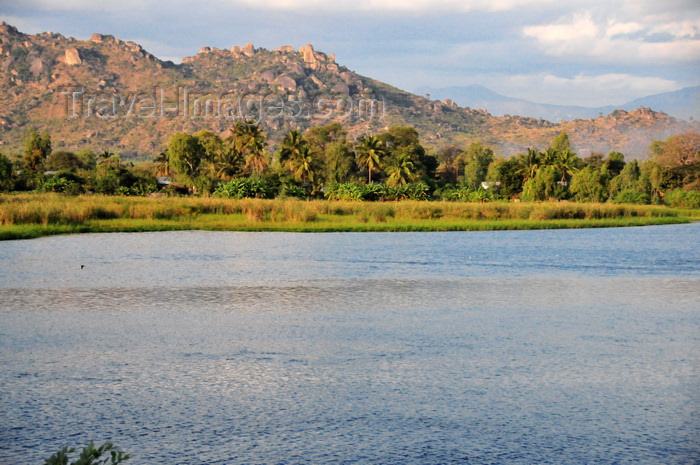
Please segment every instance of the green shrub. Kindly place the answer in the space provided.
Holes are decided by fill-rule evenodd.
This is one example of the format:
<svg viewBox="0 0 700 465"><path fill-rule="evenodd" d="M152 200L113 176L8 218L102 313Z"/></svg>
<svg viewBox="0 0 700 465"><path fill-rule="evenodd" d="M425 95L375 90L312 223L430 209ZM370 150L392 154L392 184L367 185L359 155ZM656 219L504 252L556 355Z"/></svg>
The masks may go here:
<svg viewBox="0 0 700 465"><path fill-rule="evenodd" d="M651 201L649 194L632 189L626 189L619 192L614 198L613 202L620 204L624 203L629 204L649 204Z"/></svg>
<svg viewBox="0 0 700 465"><path fill-rule="evenodd" d="M689 191L679 188L668 192L667 191L663 199L666 204L673 207L688 208L692 208L696 209L700 208L700 192L696 191Z"/></svg>
<svg viewBox="0 0 700 465"><path fill-rule="evenodd" d="M130 456L117 448L110 442L106 442L97 449L92 441L87 447L83 448L78 459L69 463L69 455L75 453L75 448L70 448L65 447L44 461L44 465L116 465L128 460Z"/></svg>
<svg viewBox="0 0 700 465"><path fill-rule="evenodd" d="M241 178L233 179L229 181L221 183L217 186L213 193L214 197L239 199L244 198L271 198L275 196L272 188L263 178L251 177L249 178Z"/></svg>

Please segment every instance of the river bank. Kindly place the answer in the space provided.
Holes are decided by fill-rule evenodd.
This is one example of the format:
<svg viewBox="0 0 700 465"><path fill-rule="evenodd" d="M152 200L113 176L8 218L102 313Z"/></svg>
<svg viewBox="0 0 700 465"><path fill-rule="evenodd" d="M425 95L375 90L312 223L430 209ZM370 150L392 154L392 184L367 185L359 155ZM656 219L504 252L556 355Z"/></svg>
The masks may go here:
<svg viewBox="0 0 700 465"><path fill-rule="evenodd" d="M153 198L105 196L66 196L51 194L0 195L0 240L35 238L50 235L95 232L135 232L181 230L266 231L319 232L505 230L617 227L685 223L700 220L700 210L689 210L647 205L625 205L563 202L523 203L492 202L487 203L433 202L424 201L370 202L282 199Z"/></svg>

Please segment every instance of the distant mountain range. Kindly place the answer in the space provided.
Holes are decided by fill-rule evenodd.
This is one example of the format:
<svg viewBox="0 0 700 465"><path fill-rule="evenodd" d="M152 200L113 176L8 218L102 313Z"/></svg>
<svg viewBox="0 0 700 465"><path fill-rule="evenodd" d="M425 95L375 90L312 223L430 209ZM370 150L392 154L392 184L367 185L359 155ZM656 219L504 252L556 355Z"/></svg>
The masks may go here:
<svg viewBox="0 0 700 465"><path fill-rule="evenodd" d="M514 115L526 117L541 118L552 122L565 121L571 121L577 119L591 119L606 115L618 109L629 110L646 107L658 112L662 112L674 117L690 121L700 120L700 86L690 87L676 91L657 94L637 99L618 106L589 107L553 105L537 103L505 96L492 91L485 87L478 85L446 87L439 88L423 87L416 90L417 95L430 95L430 99L451 99L459 105L465 107L484 109L495 116Z"/></svg>
<svg viewBox="0 0 700 465"><path fill-rule="evenodd" d="M482 99L461 101L462 107L445 98L460 99L454 92L446 92L444 101L413 94L357 73L337 62L334 55L315 50L309 43L299 49L286 45L270 50L248 44L224 49L204 46L196 55L183 59L181 64L160 60L136 43L97 33L84 41L52 32L28 35L5 23L0 24L0 152L17 155L23 151L23 138L32 126L51 133L54 149L73 150L113 151L125 157L151 158L163 150L172 134L179 131L195 132L204 129L226 136L237 119L258 119L268 138L271 152L287 131L340 122L352 139L365 134L377 134L393 126L415 126L424 145L435 151L448 146L466 147L475 140L493 148L499 155L512 155L533 147L544 150L559 132L566 131L573 147L582 157L592 152L620 151L629 157L645 157L651 142L685 131L700 129L700 121L686 121L645 108L592 113L591 119L555 123L538 117L546 114L531 113L536 117L518 116L499 117L477 108L484 107L495 113L500 110L478 102L513 100L476 88L471 90ZM509 108L510 115L528 113Z"/></svg>

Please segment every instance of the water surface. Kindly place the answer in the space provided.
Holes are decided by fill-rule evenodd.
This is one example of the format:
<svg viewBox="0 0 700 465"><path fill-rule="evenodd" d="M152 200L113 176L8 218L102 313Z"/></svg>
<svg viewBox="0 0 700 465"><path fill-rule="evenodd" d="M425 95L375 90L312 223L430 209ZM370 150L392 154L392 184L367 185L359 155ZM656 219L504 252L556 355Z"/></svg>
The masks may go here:
<svg viewBox="0 0 700 465"><path fill-rule="evenodd" d="M700 224L616 229L488 232L295 234L291 233L196 232L76 235L0 243L0 463L40 463L59 447L111 440L133 455L137 464L283 463L660 464L688 464L700 461L700 336L698 332L700 291Z"/></svg>

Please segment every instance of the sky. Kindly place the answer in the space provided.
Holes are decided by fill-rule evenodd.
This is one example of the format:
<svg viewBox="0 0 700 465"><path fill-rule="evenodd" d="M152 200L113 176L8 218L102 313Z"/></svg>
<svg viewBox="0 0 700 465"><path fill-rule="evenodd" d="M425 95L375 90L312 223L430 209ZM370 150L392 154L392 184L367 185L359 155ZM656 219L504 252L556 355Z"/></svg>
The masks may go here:
<svg viewBox="0 0 700 465"><path fill-rule="evenodd" d="M226 48L251 42L257 47L273 49L285 44L300 47L310 42L316 50L336 54L337 62L362 75L371 77L411 92L421 87L446 87L479 84L506 96L520 98L540 103L589 106L619 105L637 98L700 84L700 0L339 0L201 0L193 3L179 0L0 0L0 18L27 33L50 31L85 40L95 31L136 42L158 57L178 62L184 57L196 54L202 46Z"/></svg>

